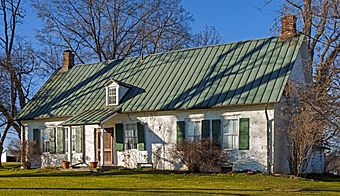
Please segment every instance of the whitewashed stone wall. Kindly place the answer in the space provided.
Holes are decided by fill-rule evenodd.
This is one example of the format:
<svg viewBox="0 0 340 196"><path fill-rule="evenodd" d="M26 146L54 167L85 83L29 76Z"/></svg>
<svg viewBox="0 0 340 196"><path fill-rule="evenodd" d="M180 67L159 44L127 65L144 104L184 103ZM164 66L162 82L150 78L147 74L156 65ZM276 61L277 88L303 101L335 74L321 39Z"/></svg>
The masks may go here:
<svg viewBox="0 0 340 196"><path fill-rule="evenodd" d="M260 108L252 107L249 108L243 108L247 111L238 111L239 109L235 108L227 110L223 109L186 111L184 112L166 112L144 113L138 113L126 115L121 114L116 116L111 120L105 123L104 127L113 127L115 123L126 123L141 122L146 125L145 139L146 151L131 150L122 152L117 152L117 165L127 167L135 167L138 162L143 163L152 162L155 168L160 169L183 169L185 167L176 161L172 159L170 153L173 149L176 143L177 134L176 129L176 122L191 119L205 120L239 118L250 118L250 150L235 150L231 152L231 160L234 164L234 171L247 169L268 172L268 150L267 131L267 122L264 107ZM274 109L268 109L267 111L271 124L270 128L273 129L273 123Z"/></svg>
<svg viewBox="0 0 340 196"><path fill-rule="evenodd" d="M154 167L158 169L185 169L185 166L181 165L178 161L173 160L170 154L176 143L177 138L176 125L177 121L185 121L189 119L204 120L246 118L250 119L250 150L235 150L229 153L232 155L230 160L234 163L234 171L247 169L267 172L268 168L268 156L267 123L264 106L253 106L251 107L242 107L242 112L237 108L221 109L166 112L145 113L123 114L118 114L102 125L106 128L114 127L114 123L124 123L141 122L145 124L145 146L146 150L142 151L136 150L131 150L120 152L115 152L115 165L131 168L136 168L138 163L153 163ZM94 129L100 127L97 125L89 125L85 127L85 158L86 162L95 161ZM57 166L61 165L61 161L67 158L67 154L58 155L45 153L42 157L40 165L44 167L50 165ZM32 121L27 123L28 131L28 137L31 141L33 137L32 128L42 128L48 126L60 124L62 121L45 122L43 121ZM82 154L73 154L72 164L80 162L82 158ZM268 109L269 118L273 123L274 109Z"/></svg>

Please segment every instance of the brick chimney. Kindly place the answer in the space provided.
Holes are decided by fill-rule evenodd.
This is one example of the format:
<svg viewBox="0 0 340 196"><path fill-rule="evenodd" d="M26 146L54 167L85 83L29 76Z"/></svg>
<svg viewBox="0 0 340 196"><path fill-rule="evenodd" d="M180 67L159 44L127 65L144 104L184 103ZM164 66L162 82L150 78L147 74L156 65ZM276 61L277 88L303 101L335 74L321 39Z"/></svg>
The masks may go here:
<svg viewBox="0 0 340 196"><path fill-rule="evenodd" d="M72 51L70 50L66 50L64 51L63 52L63 62L61 70L64 72L67 71L73 67L74 63L74 55Z"/></svg>
<svg viewBox="0 0 340 196"><path fill-rule="evenodd" d="M296 17L294 15L288 14L289 15L285 15L281 18L282 22L281 32L280 36L280 40L283 40L291 38L295 36L296 34Z"/></svg>

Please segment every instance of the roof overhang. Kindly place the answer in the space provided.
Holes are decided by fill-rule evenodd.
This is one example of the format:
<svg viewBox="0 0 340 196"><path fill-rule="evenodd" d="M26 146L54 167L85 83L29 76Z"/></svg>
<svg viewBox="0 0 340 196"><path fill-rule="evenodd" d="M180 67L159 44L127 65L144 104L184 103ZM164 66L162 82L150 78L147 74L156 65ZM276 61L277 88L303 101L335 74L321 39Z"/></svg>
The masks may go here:
<svg viewBox="0 0 340 196"><path fill-rule="evenodd" d="M86 125L97 124L101 124L105 122L115 116L121 108L119 107L115 107L117 108L105 108L92 110L88 110L75 115L68 119L60 125L65 126L75 126Z"/></svg>

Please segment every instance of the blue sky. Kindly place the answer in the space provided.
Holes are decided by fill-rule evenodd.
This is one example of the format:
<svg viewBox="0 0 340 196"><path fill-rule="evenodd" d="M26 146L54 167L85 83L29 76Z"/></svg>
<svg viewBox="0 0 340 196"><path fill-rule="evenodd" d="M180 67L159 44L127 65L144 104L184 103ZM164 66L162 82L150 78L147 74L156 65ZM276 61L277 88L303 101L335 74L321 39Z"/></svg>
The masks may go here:
<svg viewBox="0 0 340 196"><path fill-rule="evenodd" d="M277 13L281 0L272 0L270 4L266 6L263 5L269 0L182 0L184 8L190 12L194 16L194 21L192 25L192 31L197 32L204 29L205 25L211 26L215 26L218 31L225 42L231 42L235 41L260 38L271 36L274 34L270 30L274 23L274 19L279 15ZM42 25L41 21L36 17L36 13L29 5L29 1L25 1L25 7L26 15L18 30L22 34L32 40L33 44L37 46L38 42L34 39L36 32Z"/></svg>
<svg viewBox="0 0 340 196"><path fill-rule="evenodd" d="M194 32L204 28L204 25L215 26L221 35L224 41L228 42L251 39L261 38L274 35L270 32L270 28L274 25L274 19L277 18L281 0L273 0L269 5L265 6L265 2L269 0L183 0L183 7L192 13L195 20L193 26L192 25Z"/></svg>

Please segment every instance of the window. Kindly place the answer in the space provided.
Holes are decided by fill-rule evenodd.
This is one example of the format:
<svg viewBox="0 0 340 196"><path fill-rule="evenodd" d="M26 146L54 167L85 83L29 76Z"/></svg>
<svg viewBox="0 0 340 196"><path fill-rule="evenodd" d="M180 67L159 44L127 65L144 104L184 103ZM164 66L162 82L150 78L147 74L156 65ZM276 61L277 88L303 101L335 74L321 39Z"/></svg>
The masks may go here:
<svg viewBox="0 0 340 196"><path fill-rule="evenodd" d="M118 86L110 86L108 87L107 88L107 105L118 105Z"/></svg>
<svg viewBox="0 0 340 196"><path fill-rule="evenodd" d="M71 139L71 148L72 152L79 153L83 152L82 151L82 142L83 138L82 133L82 127L80 126L73 126L71 130L71 134L70 138L67 130L69 129L65 129L65 136L64 134L65 140L65 148L64 148L67 153L68 151L68 140Z"/></svg>
<svg viewBox="0 0 340 196"><path fill-rule="evenodd" d="M33 129L33 141L35 141L38 146L40 146L40 142L41 138L40 131L39 129Z"/></svg>
<svg viewBox="0 0 340 196"><path fill-rule="evenodd" d="M238 149L239 145L239 124L238 119L229 119L223 121L223 136L222 145L224 149Z"/></svg>
<svg viewBox="0 0 340 196"><path fill-rule="evenodd" d="M228 119L224 120L218 119L205 119L200 121L196 120L192 121L177 121L177 143L181 143L184 139L190 141L199 140L203 138L206 139L210 138L211 141L225 149L230 149L249 150L249 136L250 122L249 118L240 118L238 119Z"/></svg>
<svg viewBox="0 0 340 196"><path fill-rule="evenodd" d="M43 135L43 152L47 152L54 153L55 151L55 132L54 128L46 128L45 130L44 128Z"/></svg>
<svg viewBox="0 0 340 196"><path fill-rule="evenodd" d="M125 142L124 140L125 148L126 150L133 149L137 149L138 145L137 128L136 124L125 124L124 136Z"/></svg>
<svg viewBox="0 0 340 196"><path fill-rule="evenodd" d="M65 153L65 133L66 129L62 127L57 127L55 128L56 132L56 153Z"/></svg>
<svg viewBox="0 0 340 196"><path fill-rule="evenodd" d="M201 139L202 131L201 125L201 121L188 121L187 125L188 129L187 130L186 139L189 141L199 140Z"/></svg>

